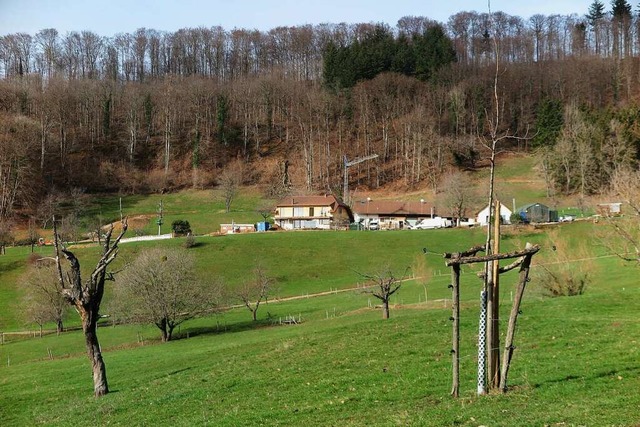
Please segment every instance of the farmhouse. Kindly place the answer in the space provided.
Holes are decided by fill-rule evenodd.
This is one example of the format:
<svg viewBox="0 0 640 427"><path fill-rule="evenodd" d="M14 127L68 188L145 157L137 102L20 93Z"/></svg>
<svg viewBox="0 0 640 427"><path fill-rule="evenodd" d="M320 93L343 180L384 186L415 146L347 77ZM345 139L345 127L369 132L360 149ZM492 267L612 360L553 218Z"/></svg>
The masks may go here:
<svg viewBox="0 0 640 427"><path fill-rule="evenodd" d="M275 223L284 230L303 229L319 229L346 228L353 219L351 211L347 205L332 195L323 195L319 196L296 196L288 197L280 201L276 206L274 217Z"/></svg>
<svg viewBox="0 0 640 427"><path fill-rule="evenodd" d="M382 229L401 229L405 228L410 224L414 224L423 219L435 217L435 208L423 201L416 202L398 201L376 201L369 199L354 202L353 209L354 221L361 224L366 228L370 228L373 224Z"/></svg>
<svg viewBox="0 0 640 427"><path fill-rule="evenodd" d="M534 223L554 222L558 222L558 213L556 210L552 210L547 206L543 204L539 203L533 203L521 207L517 209L518 213L525 222Z"/></svg>
<svg viewBox="0 0 640 427"><path fill-rule="evenodd" d="M478 213L476 217L476 222L482 226L486 226L488 222L489 214L489 206L487 206ZM511 210L501 203L500 206L500 216L502 224L511 224L510 218L512 214Z"/></svg>

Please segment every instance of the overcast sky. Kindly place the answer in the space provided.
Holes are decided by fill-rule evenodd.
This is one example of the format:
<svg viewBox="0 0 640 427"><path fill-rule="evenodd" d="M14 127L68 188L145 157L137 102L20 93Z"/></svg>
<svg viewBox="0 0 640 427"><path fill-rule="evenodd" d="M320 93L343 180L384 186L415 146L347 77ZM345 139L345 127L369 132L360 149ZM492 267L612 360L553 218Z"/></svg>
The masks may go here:
<svg viewBox="0 0 640 427"><path fill-rule="evenodd" d="M25 32L33 35L43 28L56 28L62 35L68 31L90 30L104 36L110 36L123 32L131 32L143 27L167 31L174 31L181 28L219 25L228 30L236 28L267 30L280 26L326 23L340 23L385 22L393 27L402 16L424 16L443 22L458 11L469 11L488 12L488 0L244 0L25 0L0 0L0 35L19 32ZM567 15L574 13L584 16L593 0L491 0L491 9L526 18L538 13L546 15L555 14Z"/></svg>

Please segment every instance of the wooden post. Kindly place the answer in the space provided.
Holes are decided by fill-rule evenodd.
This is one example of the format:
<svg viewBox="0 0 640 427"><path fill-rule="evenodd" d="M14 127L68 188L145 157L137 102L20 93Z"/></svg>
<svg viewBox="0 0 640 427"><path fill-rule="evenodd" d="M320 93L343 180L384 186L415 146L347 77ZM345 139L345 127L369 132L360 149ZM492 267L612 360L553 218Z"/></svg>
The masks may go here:
<svg viewBox="0 0 640 427"><path fill-rule="evenodd" d="M488 387L490 390L498 387L500 380L500 361L499 316L499 261L493 261L492 266L491 279L488 286L488 305L487 310L488 320L487 325ZM494 228L493 249L494 253L500 253L500 225L501 221L500 210L500 202L496 199L494 210Z"/></svg>
<svg viewBox="0 0 640 427"><path fill-rule="evenodd" d="M459 397L459 346L460 342L459 331L459 316L460 312L459 303L460 264L454 264L452 267L452 309L453 331L452 366L452 388L451 395L455 397Z"/></svg>
<svg viewBox="0 0 640 427"><path fill-rule="evenodd" d="M502 368L500 382L500 389L503 393L507 391L507 377L514 348L513 343L517 319L524 291L529 278L529 273L531 261L533 254L529 254L525 256L520 269L520 276L518 286L512 307L510 315L508 327L505 340L505 344L502 364ZM527 248L529 248L530 244L527 244Z"/></svg>

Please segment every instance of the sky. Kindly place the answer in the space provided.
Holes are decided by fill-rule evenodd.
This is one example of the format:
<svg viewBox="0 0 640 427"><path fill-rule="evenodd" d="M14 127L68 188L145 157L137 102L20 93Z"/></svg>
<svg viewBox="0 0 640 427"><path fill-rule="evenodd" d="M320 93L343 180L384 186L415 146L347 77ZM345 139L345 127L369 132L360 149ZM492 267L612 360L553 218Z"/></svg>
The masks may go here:
<svg viewBox="0 0 640 427"><path fill-rule="evenodd" d="M69 31L90 30L102 36L112 36L118 33L130 33L142 27L164 31L175 31L181 28L220 26L228 30L235 28L254 29L265 31L280 26L296 26L305 24L382 22L394 26L402 16L424 16L445 23L452 14L462 11L488 12L488 0L247 0L27 0L0 0L0 35L23 32L34 35L41 29L56 28L62 35ZM552 15L585 14L593 0L491 0L491 10L527 18L535 14Z"/></svg>

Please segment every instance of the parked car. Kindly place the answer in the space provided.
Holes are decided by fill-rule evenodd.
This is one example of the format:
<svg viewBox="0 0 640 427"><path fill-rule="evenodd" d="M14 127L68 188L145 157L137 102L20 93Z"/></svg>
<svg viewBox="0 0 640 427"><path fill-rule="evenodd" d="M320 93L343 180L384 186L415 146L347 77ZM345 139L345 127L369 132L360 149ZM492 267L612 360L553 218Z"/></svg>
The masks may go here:
<svg viewBox="0 0 640 427"><path fill-rule="evenodd" d="M370 221L368 226L369 230L378 230L380 229L380 225L378 221L377 220L373 220L371 221Z"/></svg>
<svg viewBox="0 0 640 427"><path fill-rule="evenodd" d="M560 217L559 218L559 222L571 222L575 220L575 216L569 215L565 215Z"/></svg>

